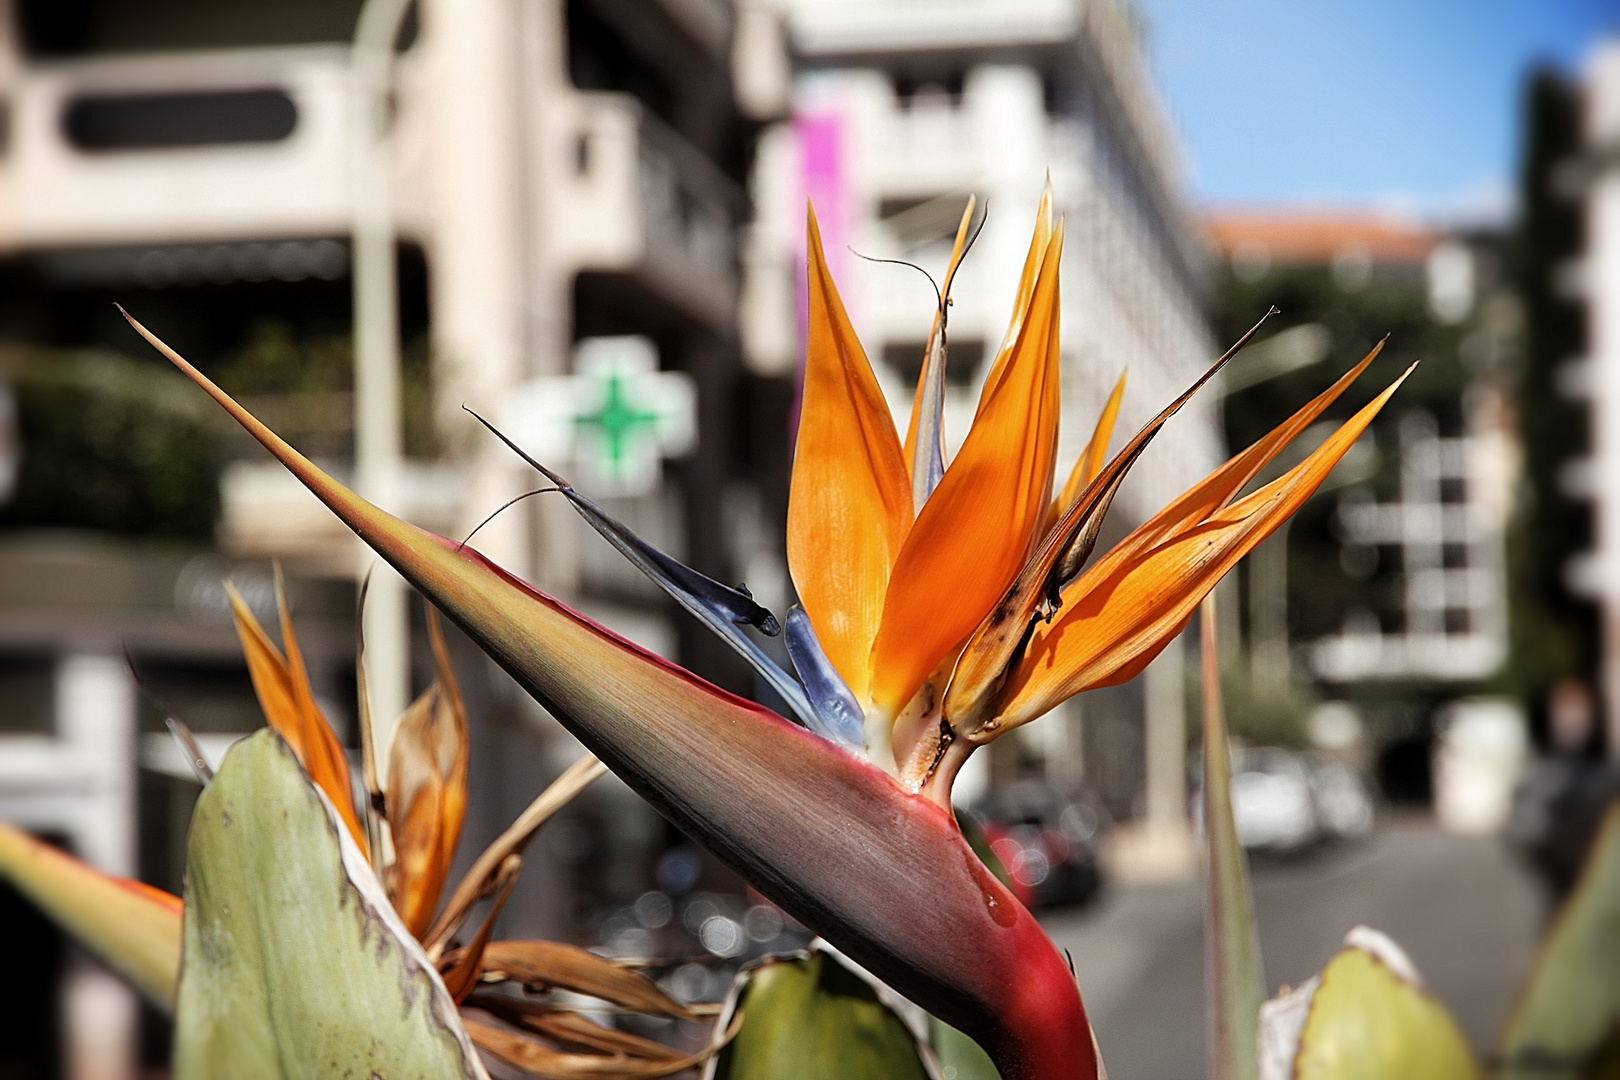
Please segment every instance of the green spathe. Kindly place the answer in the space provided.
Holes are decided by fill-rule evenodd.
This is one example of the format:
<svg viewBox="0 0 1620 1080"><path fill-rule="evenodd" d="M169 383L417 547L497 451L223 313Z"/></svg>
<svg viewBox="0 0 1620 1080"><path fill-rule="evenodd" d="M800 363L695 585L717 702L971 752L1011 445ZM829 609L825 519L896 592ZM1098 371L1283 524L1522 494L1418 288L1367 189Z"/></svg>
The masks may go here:
<svg viewBox="0 0 1620 1080"><path fill-rule="evenodd" d="M183 953L175 1037L175 1074L179 1080L296 1080L317 1076L419 1080L485 1080L486 1076L437 972L399 921L367 863L280 736L266 728L235 746L196 805L188 845Z"/></svg>
<svg viewBox="0 0 1620 1080"><path fill-rule="evenodd" d="M1558 914L1506 1030L1500 1049L1502 1067L1498 1075L1509 1080L1557 1080L1620 1075L1616 1041L1620 1033L1620 808L1612 807L1589 852L1578 884Z"/></svg>
<svg viewBox="0 0 1620 1080"><path fill-rule="evenodd" d="M816 950L804 956L767 962L750 974L735 1007L742 1017L741 1027L732 1042L717 1056L709 1080L923 1080L929 1078L914 1036L900 1019L878 996L873 987L827 952Z"/></svg>

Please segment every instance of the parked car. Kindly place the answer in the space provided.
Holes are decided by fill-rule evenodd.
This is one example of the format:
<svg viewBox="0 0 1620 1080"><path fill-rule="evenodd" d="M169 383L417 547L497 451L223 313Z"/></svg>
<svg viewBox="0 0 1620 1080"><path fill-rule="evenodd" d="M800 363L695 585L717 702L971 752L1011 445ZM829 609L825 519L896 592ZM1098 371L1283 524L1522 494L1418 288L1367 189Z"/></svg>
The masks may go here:
<svg viewBox="0 0 1620 1080"><path fill-rule="evenodd" d="M1107 824L1107 815L1098 801L1087 792L1067 793L1042 780L1020 779L991 794L973 808L974 817L989 846L1006 870L1014 893L1030 909L1079 904L1089 899L1102 884L1096 845L1100 833Z"/></svg>
<svg viewBox="0 0 1620 1080"><path fill-rule="evenodd" d="M1232 781L1232 805L1239 839L1245 848L1283 853L1299 851L1321 841L1357 839L1371 831L1374 816L1372 800L1361 778L1338 760L1269 746L1245 749L1236 759Z"/></svg>

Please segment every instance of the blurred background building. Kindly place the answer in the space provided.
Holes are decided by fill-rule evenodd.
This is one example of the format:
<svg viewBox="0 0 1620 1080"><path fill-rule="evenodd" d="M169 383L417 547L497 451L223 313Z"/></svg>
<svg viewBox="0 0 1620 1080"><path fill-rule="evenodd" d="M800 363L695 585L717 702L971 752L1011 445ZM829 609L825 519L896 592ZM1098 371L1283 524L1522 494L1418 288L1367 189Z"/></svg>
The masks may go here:
<svg viewBox="0 0 1620 1080"><path fill-rule="evenodd" d="M1528 81L1517 218L1462 225L1409 213L1260 203L1200 211L1146 59L1149 27L1126 0L369 0L375 53L356 52L360 0L12 0L0 3L0 813L104 867L178 891L195 782L164 730L158 698L216 755L261 722L229 619L226 580L269 619L278 558L321 706L353 744L356 582L373 563L321 507L127 329L118 301L303 450L405 517L458 539L533 483L462 406L486 416L663 550L781 610L793 599L782 544L804 319L803 206L813 200L841 291L897 415L906 411L936 299L910 261L938 277L968 193L978 195L983 230L954 287L945 431L960 441L1007 318L1043 181L1065 219L1062 467L1078 455L1118 374L1130 372L1116 446L1275 303L1284 315L1176 418L1134 471L1103 532L1106 546L1390 337L1380 367L1299 441L1302 454L1413 359L1423 361L1396 401L1308 505L1221 587L1227 713L1243 746L1237 810L1251 848L1291 854L1369 835L1372 802L1431 804L1448 829L1514 835L1556 888L1578 859L1581 831L1619 787L1599 759L1620 749L1620 522L1612 480L1620 434L1620 49L1601 46L1577 75L1547 69ZM1132 683L1086 695L978 756L958 785L1029 903L1049 906L1194 871L1188 807L1192 666L1178 644ZM604 780L540 838L504 918L507 932L569 938L627 956L658 949L735 964L794 930L616 781ZM8 890L0 892L28 980L0 984L0 1077L124 1077L165 1068L167 1029ZM476 547L620 633L734 691L771 700L750 672L552 498L521 501L478 529ZM462 865L578 752L578 745L463 639L452 640L473 722L473 785ZM419 607L379 574L366 633L383 713L431 678ZM1078 950L1178 940L1156 886L1126 896L1142 924L1050 924ZM1158 1015L1091 983L1105 960L1079 973L1106 1044L1130 1046L1131 1018ZM686 964L671 987L689 998L717 993L716 967ZM1144 1037L1143 1063L1177 1039Z"/></svg>
<svg viewBox="0 0 1620 1080"><path fill-rule="evenodd" d="M111 305L117 299L340 475L355 477L356 419L350 233L380 197L391 207L401 394L388 438L403 452L386 484L356 478L407 518L456 536L531 484L460 407L506 422L510 403L578 370L572 414L553 418L568 438L566 468L632 463L640 472L590 487L651 540L718 578L732 573L728 537L764 528L763 488L782 500L788 385L749 377L737 347L736 229L743 219L752 126L738 111L730 81L733 11L721 2L422 3L408 9L393 39L380 179L366 175L367 87L351 56L360 4L86 3L7 4L0 14L0 93L7 105L0 179L0 337L4 342L4 533L0 548L3 813L107 868L177 889L194 786L121 654L215 754L259 723L224 603L223 581L233 579L263 617L274 611L268 560L286 563L296 620L324 709L354 739L354 580L368 563L332 520L138 346ZM133 998L75 957L8 892L7 911L23 921L40 979L9 1006L0 1042L25 1075L117 1076L166 1059L161 1024L137 1025ZM482 529L482 548L640 641L740 690L749 685L626 567L581 553L572 515L529 503ZM562 827L559 858L536 858L512 917L531 931L567 936L592 929L575 897L636 896L664 826L623 788L597 794L606 828ZM463 859L469 860L578 749L472 650L461 650L474 717L477 770ZM409 669L383 675L383 693L403 705ZM649 409L653 459L634 430ZM607 360L576 366L575 349ZM660 470L665 445L683 458ZM525 440L557 438L541 423Z"/></svg>

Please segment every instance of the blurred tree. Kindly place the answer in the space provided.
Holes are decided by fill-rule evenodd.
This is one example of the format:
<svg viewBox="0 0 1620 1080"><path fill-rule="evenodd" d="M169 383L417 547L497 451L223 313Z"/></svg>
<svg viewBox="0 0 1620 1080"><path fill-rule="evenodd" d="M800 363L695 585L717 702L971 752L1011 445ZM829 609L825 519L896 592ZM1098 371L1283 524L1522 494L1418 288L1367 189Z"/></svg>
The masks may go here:
<svg viewBox="0 0 1620 1080"><path fill-rule="evenodd" d="M93 529L124 535L200 541L210 539L218 508L217 478L222 427L182 381L152 364L108 353L64 353L30 349L5 356L3 374L16 388L22 461L14 495L0 510L0 527L69 527Z"/></svg>
<svg viewBox="0 0 1620 1080"><path fill-rule="evenodd" d="M229 457L259 453L169 366L158 359L128 357L108 351L15 347L0 356L0 378L16 388L22 464L13 498L0 507L0 529L51 527L91 529L126 536L210 543L219 512L219 469ZM345 459L352 453L352 340L346 328L319 322L298 330L287 320L268 318L249 323L237 347L204 368L226 389L243 400L310 454ZM435 451L426 335L418 334L403 352L407 452L422 455Z"/></svg>

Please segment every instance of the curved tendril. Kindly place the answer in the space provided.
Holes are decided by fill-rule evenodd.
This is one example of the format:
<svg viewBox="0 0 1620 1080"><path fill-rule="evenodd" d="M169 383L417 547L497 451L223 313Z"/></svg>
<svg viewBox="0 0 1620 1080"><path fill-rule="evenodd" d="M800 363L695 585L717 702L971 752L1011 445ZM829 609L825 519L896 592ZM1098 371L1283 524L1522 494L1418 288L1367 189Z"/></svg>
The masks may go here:
<svg viewBox="0 0 1620 1080"><path fill-rule="evenodd" d="M465 548L475 534L507 509L513 506L520 501L539 494L559 492L561 488L553 486L534 489L523 493L509 500L487 516L475 526L457 546L458 551Z"/></svg>
<svg viewBox="0 0 1620 1080"><path fill-rule="evenodd" d="M935 292L938 306L943 308L945 304L944 296L939 285L928 271L919 265L905 260L868 256L856 250L851 246L846 249L858 258L873 263L898 265L913 269L922 274L929 282Z"/></svg>

